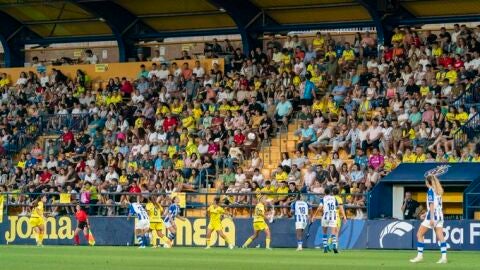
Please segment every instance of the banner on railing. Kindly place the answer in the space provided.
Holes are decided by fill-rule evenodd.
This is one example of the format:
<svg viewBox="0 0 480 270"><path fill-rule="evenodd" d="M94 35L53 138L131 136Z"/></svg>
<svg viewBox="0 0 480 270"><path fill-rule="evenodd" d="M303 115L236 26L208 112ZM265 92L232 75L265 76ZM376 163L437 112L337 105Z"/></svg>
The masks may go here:
<svg viewBox="0 0 480 270"><path fill-rule="evenodd" d="M95 236L96 245L133 245L132 241L134 237L134 219L129 220L125 217L89 217L91 228ZM35 244L35 240L32 234L32 229L29 223L29 217L23 216L8 216L0 226L0 244ZM74 233L77 223L73 217L65 216L60 217L50 217L46 218L45 223L46 232L44 242L45 245L69 245L73 244L73 239ZM86 244L82 236L83 244Z"/></svg>
<svg viewBox="0 0 480 270"><path fill-rule="evenodd" d="M415 249L416 233L420 225L420 221L376 220L350 220L341 226L339 244L340 249ZM90 217L92 233L95 235L96 245L126 246L135 244L134 239L134 220L123 217ZM480 250L480 221L445 221L445 236L449 248L459 250ZM8 216L0 226L0 244L35 244L28 217ZM184 221L177 220L177 237L174 245L181 246L205 246L208 220L204 218L191 218ZM73 234L77 224L74 218L65 216L56 218L50 217L46 219L46 245L73 245ZM296 247L295 224L293 219L279 219L269 225L272 235L272 247ZM240 246L253 234L252 219L224 219L222 223L225 234L236 246ZM310 237L304 241L304 246L309 248L322 247L322 229L317 220L310 228ZM438 249L438 244L434 235L430 231L425 238L426 247L430 249ZM264 247L265 241L264 234L251 243L251 247ZM225 241L213 233L211 243L218 246L226 246Z"/></svg>

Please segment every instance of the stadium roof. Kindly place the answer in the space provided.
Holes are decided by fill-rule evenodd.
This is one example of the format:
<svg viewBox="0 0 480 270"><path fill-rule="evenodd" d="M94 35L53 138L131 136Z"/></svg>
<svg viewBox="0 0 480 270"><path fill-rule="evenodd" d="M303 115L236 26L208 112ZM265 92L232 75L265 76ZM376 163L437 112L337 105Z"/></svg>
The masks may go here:
<svg viewBox="0 0 480 270"><path fill-rule="evenodd" d="M259 0L0 0L0 40L3 45L42 44L88 41L117 40L119 47L126 46L121 44L132 40L136 41L168 37L228 34L240 34L245 46L249 43L248 39L253 39L265 33L298 30L329 29L375 26L382 33L385 25L419 24L476 21L480 12L480 0L422 0L418 1L406 0Z"/></svg>

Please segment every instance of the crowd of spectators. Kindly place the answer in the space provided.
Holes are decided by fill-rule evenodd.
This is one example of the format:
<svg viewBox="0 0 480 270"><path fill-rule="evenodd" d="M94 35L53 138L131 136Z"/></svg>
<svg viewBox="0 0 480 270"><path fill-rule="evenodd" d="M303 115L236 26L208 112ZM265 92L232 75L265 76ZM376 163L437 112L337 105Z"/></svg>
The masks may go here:
<svg viewBox="0 0 480 270"><path fill-rule="evenodd" d="M224 199L224 203L243 205L253 198L242 194L250 192L279 193L268 197L274 205L288 206L298 192L322 193L327 188L337 187L345 197L347 206L364 207L366 202L363 193L369 190L385 175L403 162L480 162L479 152L474 141L459 147L454 139L464 124L477 114L475 107L467 108L452 102L464 92L473 91L479 76L480 62L480 30L456 25L451 33L441 27L439 34L427 31L420 33L408 28L395 29L390 46L379 47L373 33L357 33L352 42L334 38L328 33L318 33L311 42L300 41L298 36L288 36L283 44L273 35L266 44L266 49L260 47L244 54L240 49L224 48L218 43L207 52L212 53L232 52L223 71L218 65L207 71L197 62L194 66L160 63L140 67L137 79L113 78L99 89L92 89L88 75L79 70L76 78L67 78L57 69L51 74L25 74L15 83L8 82L8 74L2 74L0 85L3 95L0 109L2 141L14 130L26 125L25 118L45 114L67 116L81 127L82 132L71 132L61 118L48 121L52 128L63 130L59 140L33 146L30 152L24 154L12 169L3 165L0 180L0 191L33 192L55 191L72 194L71 200L108 206L90 208L91 214L116 214L111 205L124 205L128 197L105 192L129 192L139 194L189 192L204 188L214 188L220 193L233 193ZM282 153L281 164L268 175L263 174L264 162L257 151L291 121L299 121L298 140L295 153ZM12 200L22 203L32 199L27 196L11 196ZM351 214L362 217L362 210L352 210ZM318 196L309 196L309 201L318 202ZM278 214L289 215L287 210L278 210ZM59 200L59 196L53 196L51 200Z"/></svg>

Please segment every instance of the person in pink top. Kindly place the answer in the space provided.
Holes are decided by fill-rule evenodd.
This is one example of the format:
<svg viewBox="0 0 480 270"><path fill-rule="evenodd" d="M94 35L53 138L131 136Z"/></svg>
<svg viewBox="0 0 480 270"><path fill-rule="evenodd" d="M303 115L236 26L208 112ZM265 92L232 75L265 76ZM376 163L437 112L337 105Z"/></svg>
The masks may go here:
<svg viewBox="0 0 480 270"><path fill-rule="evenodd" d="M384 156L380 154L378 148L376 147L374 147L372 151L372 155L370 157L368 162L369 166L373 167L376 171L383 167L384 163Z"/></svg>

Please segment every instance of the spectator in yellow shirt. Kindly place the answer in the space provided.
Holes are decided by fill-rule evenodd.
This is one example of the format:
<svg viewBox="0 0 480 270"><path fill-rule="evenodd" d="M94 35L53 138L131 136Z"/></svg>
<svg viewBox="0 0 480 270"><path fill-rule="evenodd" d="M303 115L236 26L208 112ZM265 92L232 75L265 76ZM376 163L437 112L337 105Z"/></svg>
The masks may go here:
<svg viewBox="0 0 480 270"><path fill-rule="evenodd" d="M122 102L123 101L123 97L121 95L119 91L116 91L112 97L111 98L111 103L114 104L118 104Z"/></svg>
<svg viewBox="0 0 480 270"><path fill-rule="evenodd" d="M404 35L402 31L397 27L394 30L394 34L391 39L391 43L403 43Z"/></svg>
<svg viewBox="0 0 480 270"><path fill-rule="evenodd" d="M277 183L281 182L282 181L286 181L288 178L288 173L284 170L283 166L278 166L277 171L276 169L273 173L273 175Z"/></svg>
<svg viewBox="0 0 480 270"><path fill-rule="evenodd" d="M454 69L452 65L448 65L448 70L445 75L445 78L449 80L449 84L454 84L456 82L457 78L457 73L455 69Z"/></svg>
<svg viewBox="0 0 480 270"><path fill-rule="evenodd" d="M424 152L424 150L422 146L417 146L415 149L415 163L421 163L425 162L426 158L426 156Z"/></svg>
<svg viewBox="0 0 480 270"><path fill-rule="evenodd" d="M348 62L350 61L354 61L355 59L355 51L351 48L349 43L347 41L345 44L345 48L342 54L342 58L346 61Z"/></svg>
<svg viewBox="0 0 480 270"><path fill-rule="evenodd" d="M183 118L181 119L182 127L185 128L186 128L190 131L194 129L195 127L196 122L194 116L193 118L193 114L188 112L189 111L184 111L183 114Z"/></svg>
<svg viewBox="0 0 480 270"><path fill-rule="evenodd" d="M402 163L415 163L416 161L416 157L415 153L412 153L410 148L406 148L402 158Z"/></svg>
<svg viewBox="0 0 480 270"><path fill-rule="evenodd" d="M464 106L463 105L458 107L458 111L454 118L455 120L460 122L461 125L465 124L468 120L469 115L468 114L465 110Z"/></svg>
<svg viewBox="0 0 480 270"><path fill-rule="evenodd" d="M318 52L318 51L322 51L324 50L324 46L325 40L324 38L321 34L321 32L317 32L316 35L317 36L313 39L312 43L314 50Z"/></svg>
<svg viewBox="0 0 480 270"><path fill-rule="evenodd" d="M172 114L176 115L180 115L182 113L184 105L178 100L180 99L175 98L173 101L173 102L170 107Z"/></svg>
<svg viewBox="0 0 480 270"><path fill-rule="evenodd" d="M432 46L432 56L439 58L438 57L442 56L443 52L443 49L437 44L439 43L433 43Z"/></svg>
<svg viewBox="0 0 480 270"><path fill-rule="evenodd" d="M288 51L287 49L282 49L282 58L281 58L283 63L286 64L290 64L291 60L291 56Z"/></svg>
<svg viewBox="0 0 480 270"><path fill-rule="evenodd" d="M326 110L326 106L324 101L320 96L316 96L316 98L313 104L312 105L312 112L319 111L324 112Z"/></svg>
<svg viewBox="0 0 480 270"><path fill-rule="evenodd" d="M326 51L324 59L326 60L330 59L330 55L331 56L335 58L337 58L337 54L333 47L334 46L329 45L327 48L327 53Z"/></svg>
<svg viewBox="0 0 480 270"><path fill-rule="evenodd" d="M267 199L267 200L272 201L274 200L275 197L276 196L268 193L275 193L276 189L275 188L268 179L265 183L264 187L260 190L262 194L267 194L265 195Z"/></svg>
<svg viewBox="0 0 480 270"><path fill-rule="evenodd" d="M10 85L10 81L6 73L2 73L0 76L0 87L8 86Z"/></svg>

